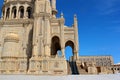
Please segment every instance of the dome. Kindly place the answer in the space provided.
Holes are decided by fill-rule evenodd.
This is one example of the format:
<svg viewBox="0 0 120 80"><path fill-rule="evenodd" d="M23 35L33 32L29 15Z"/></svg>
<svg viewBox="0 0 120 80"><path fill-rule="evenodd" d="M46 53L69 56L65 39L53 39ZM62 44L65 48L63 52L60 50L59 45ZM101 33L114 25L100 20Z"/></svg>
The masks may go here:
<svg viewBox="0 0 120 80"><path fill-rule="evenodd" d="M18 43L19 39L19 38L17 34L11 33L9 34L7 34L5 38L5 41L17 41Z"/></svg>

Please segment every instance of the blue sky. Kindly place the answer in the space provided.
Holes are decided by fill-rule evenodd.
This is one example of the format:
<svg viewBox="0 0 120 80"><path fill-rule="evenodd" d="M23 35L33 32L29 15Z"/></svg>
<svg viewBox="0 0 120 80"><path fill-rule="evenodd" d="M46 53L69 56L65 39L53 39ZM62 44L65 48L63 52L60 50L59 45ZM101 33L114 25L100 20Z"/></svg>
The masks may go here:
<svg viewBox="0 0 120 80"><path fill-rule="evenodd" d="M80 47L79 54L82 55L112 55L115 63L119 63L120 61L120 0L57 0L57 8L59 12L58 15L59 16L61 11L62 13L63 11L66 21L66 25L71 26L73 23L73 15L76 14L77 14L78 19L79 23L79 43Z"/></svg>
<svg viewBox="0 0 120 80"><path fill-rule="evenodd" d="M65 13L64 14L65 20L66 18L65 23L66 25L71 26L73 23L73 15L76 14L78 18L79 24L78 29L79 27L79 43L80 47L79 54L82 55L112 55L115 63L119 63L120 61L120 0L57 0L57 7L58 13L57 17L59 17L61 12ZM2 7L3 1L4 0L0 0L0 8Z"/></svg>

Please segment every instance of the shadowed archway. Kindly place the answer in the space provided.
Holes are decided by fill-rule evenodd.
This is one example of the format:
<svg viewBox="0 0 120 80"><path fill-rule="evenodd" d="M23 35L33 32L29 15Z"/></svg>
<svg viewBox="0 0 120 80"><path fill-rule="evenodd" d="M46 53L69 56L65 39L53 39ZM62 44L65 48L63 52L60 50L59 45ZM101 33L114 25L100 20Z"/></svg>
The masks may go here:
<svg viewBox="0 0 120 80"><path fill-rule="evenodd" d="M51 39L51 55L52 57L56 57L57 53L57 52L61 50L60 40L59 37L55 36Z"/></svg>

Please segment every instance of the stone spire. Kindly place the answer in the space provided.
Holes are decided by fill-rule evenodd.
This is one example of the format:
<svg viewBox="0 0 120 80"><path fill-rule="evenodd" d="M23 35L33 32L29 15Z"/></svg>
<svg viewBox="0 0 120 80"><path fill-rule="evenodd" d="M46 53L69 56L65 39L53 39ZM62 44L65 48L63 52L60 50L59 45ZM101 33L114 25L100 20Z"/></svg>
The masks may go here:
<svg viewBox="0 0 120 80"><path fill-rule="evenodd" d="M52 12L53 17L56 17L57 12L56 7L56 0L51 0Z"/></svg>
<svg viewBox="0 0 120 80"><path fill-rule="evenodd" d="M64 15L62 11L60 16L62 17L60 18L64 18Z"/></svg>
<svg viewBox="0 0 120 80"><path fill-rule="evenodd" d="M78 43L79 45L78 40L78 24L77 15L75 13L74 18L74 24L75 34L74 32L75 38L75 44L77 47L76 46L75 51L74 54L75 52L74 56L75 54L74 59L75 61L78 57L78 46L79 48Z"/></svg>

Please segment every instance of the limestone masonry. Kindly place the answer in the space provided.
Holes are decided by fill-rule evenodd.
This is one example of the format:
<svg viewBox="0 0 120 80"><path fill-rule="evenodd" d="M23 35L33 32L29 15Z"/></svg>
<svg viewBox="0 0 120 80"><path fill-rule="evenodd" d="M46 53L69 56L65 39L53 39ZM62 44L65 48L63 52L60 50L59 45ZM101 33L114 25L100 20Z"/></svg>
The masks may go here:
<svg viewBox="0 0 120 80"><path fill-rule="evenodd" d="M76 15L74 17L74 22L72 26L73 27L64 26L65 20L62 12L60 18L56 18L57 11L56 8L56 0L4 0L4 4L2 8L2 16L0 22L0 74L30 74L35 75L33 74L40 75L57 75L78 74L106 74L120 72L120 65L113 65L113 61L111 56L78 56L79 45L78 40L78 23ZM73 50L73 55L70 60L71 61L66 61L64 52L66 46L71 46ZM58 51L61 51L62 55L58 55Z"/></svg>

